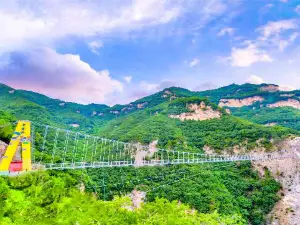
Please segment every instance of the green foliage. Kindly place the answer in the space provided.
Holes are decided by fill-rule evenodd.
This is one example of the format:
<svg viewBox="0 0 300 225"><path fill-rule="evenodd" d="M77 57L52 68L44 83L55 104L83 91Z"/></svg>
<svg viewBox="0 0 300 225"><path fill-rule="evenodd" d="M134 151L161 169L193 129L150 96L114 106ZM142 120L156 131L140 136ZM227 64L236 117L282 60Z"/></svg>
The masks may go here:
<svg viewBox="0 0 300 225"><path fill-rule="evenodd" d="M244 146L250 150L258 145L257 141L261 140L260 144L268 149L272 149L271 139L280 139L286 137L290 134L296 134L298 132L281 127L267 127L255 124L239 118L228 115L224 115L221 119L215 119L203 121L181 121L177 119L168 118L170 107L173 110L174 105L183 107L185 103L184 99L180 99L170 103L164 103L151 110L160 109L161 113L149 115L150 110L146 110L141 112L137 112L125 117L117 119L109 123L98 131L108 137L125 141L138 141L144 143L149 143L154 140L159 140L159 145L162 147L184 149L201 149L206 145L211 147L216 150L220 151L225 148L230 148L234 146Z"/></svg>
<svg viewBox="0 0 300 225"><path fill-rule="evenodd" d="M18 177L4 179L0 177L0 203L1 205L0 224L19 225L40 224L63 225L76 224L80 225L91 224L170 224L205 224L209 225L226 224L235 224L242 225L247 223L239 214L225 215L220 214L215 211L209 214L198 213L184 204L180 204L176 201L170 202L165 199L156 199L152 202L146 203L140 209L130 210L131 202L128 197L117 197L111 201L104 201L98 200L90 194L80 192L72 186L80 181L74 183L74 179L67 173L48 174L44 172L42 173L34 173Z"/></svg>
<svg viewBox="0 0 300 225"><path fill-rule="evenodd" d="M195 104L199 105L203 102L206 106L210 106L213 110L218 110L223 112L224 113L225 111L217 106L216 104L212 103L206 98L200 97L194 97L196 96L192 97L180 98L173 101L168 105L168 111L167 109L168 114L178 114L186 112L190 112L190 110L187 106L191 104ZM205 109L206 108L202 109L205 110Z"/></svg>
<svg viewBox="0 0 300 225"><path fill-rule="evenodd" d="M278 125L287 127L300 131L300 112L298 109L294 109L290 107L270 108L258 108L254 109L247 107L241 107L243 108L231 109L231 110L233 114L234 115L253 122L255 123L262 124L275 123Z"/></svg>
<svg viewBox="0 0 300 225"><path fill-rule="evenodd" d="M147 193L147 202L153 202L157 197L167 199L170 201L178 200L191 206L203 213L212 213L216 211L223 215L241 214L244 219L252 224L257 225L263 223L265 215L270 211L277 201L279 197L275 194L280 190L280 185L272 178L268 174L264 179L260 179L256 172L252 171L250 163L232 164L221 164L189 166L185 165L164 167L163 171L161 167L126 168L102 168L100 171L96 169L89 169L87 172L90 178L87 184L91 191L96 192L100 199L112 200L114 195L127 194L135 187L145 191L154 190Z"/></svg>
<svg viewBox="0 0 300 225"><path fill-rule="evenodd" d="M9 114L1 110L0 111L0 139L6 142L8 142L12 135L13 131L13 124L12 124L15 120L15 118Z"/></svg>
<svg viewBox="0 0 300 225"><path fill-rule="evenodd" d="M159 224L245 224L249 222L255 225L262 224L266 215L272 208L278 199L276 194L280 187L269 174L261 180L252 170L250 165L242 163L225 169L218 165L208 166L179 166L144 168L112 168L88 170L89 177L77 171L34 173L18 177L0 178L0 224ZM233 84L226 87L202 92L193 92L180 88L169 88L126 105L118 105L111 107L96 104L84 105L69 102L61 105L62 101L31 92L16 90L10 94L11 88L0 84L0 125L20 119L26 119L63 128L71 128L70 124L79 124L80 128L72 128L77 131L81 130L86 133L99 135L122 141L148 143L158 139L159 147L194 152L203 152L203 147L208 146L220 152L235 146L242 146L249 150L261 145L270 151L273 146L271 140L283 139L291 134L299 135L299 111L289 108L280 108L270 109L265 106L276 101L289 98L280 95L287 92L266 93L259 89L264 85L254 85L250 84L238 85ZM178 114L189 111L187 104L199 104L202 102L223 113L222 118L203 121L185 121L169 118L169 114ZM242 98L257 95L265 98L264 102L255 104L250 107L231 109L234 116L227 115L224 110L217 107L220 98ZM147 196L147 203L139 210L129 211L123 207L129 204L126 198L112 198L117 195L127 194L135 188L142 190L148 190L156 186L155 192L150 191ZM63 157L70 159L73 153L69 151L66 155L58 155L53 159L50 153L54 146L53 141L55 134L52 130L48 136L44 151L35 153L37 158L42 158L46 162L61 162ZM98 200L90 194L79 193L77 187L81 182L86 183L90 192L96 192L99 199L112 200L108 201ZM0 136L2 140L8 141L12 132L12 125L0 129ZM43 128L35 133L36 149L42 149ZM78 144L78 158L82 156L84 149L84 140ZM259 124L274 122L281 126L267 127ZM293 91L293 99L300 96L299 91ZM186 204L202 213L193 212ZM185 204L178 204L178 199ZM64 146L56 146L62 150ZM186 177L193 175L191 179Z"/></svg>

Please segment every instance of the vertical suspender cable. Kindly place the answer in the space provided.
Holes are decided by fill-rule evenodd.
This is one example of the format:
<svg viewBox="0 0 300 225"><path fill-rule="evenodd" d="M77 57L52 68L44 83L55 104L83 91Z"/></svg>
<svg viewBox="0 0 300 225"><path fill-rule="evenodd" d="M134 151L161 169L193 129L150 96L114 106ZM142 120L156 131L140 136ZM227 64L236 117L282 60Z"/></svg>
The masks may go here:
<svg viewBox="0 0 300 225"><path fill-rule="evenodd" d="M55 138L54 139L54 143L52 151L52 160L51 162L53 165L54 161L56 150L58 140L58 136L60 131L60 129L56 129Z"/></svg>
<svg viewBox="0 0 300 225"><path fill-rule="evenodd" d="M76 159L77 148L78 140L78 134L80 133L76 132L74 139L74 143L72 157L72 164L74 164Z"/></svg>
<svg viewBox="0 0 300 225"><path fill-rule="evenodd" d="M48 134L48 130L49 126L47 125L45 128L43 139L42 150L41 154L40 152L41 155L39 164L41 164L41 162L42 162L45 149L47 134Z"/></svg>

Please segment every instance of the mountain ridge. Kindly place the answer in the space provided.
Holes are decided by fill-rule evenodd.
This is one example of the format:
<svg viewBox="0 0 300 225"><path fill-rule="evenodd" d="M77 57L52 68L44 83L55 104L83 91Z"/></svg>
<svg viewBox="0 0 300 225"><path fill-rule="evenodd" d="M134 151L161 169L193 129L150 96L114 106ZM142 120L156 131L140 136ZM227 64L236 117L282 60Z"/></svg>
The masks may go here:
<svg viewBox="0 0 300 225"><path fill-rule="evenodd" d="M101 105L97 110L95 105L87 106L74 103L68 103L31 92L21 91L12 91L8 86L0 88L0 109L1 119L0 124L17 119L27 119L38 122L74 130L122 141L153 145L160 148L197 153L207 153L234 154L252 151L277 151L277 142L299 135L299 130L281 126L265 126L251 121L253 112L269 117L270 113L276 117L284 112L288 118L300 111L291 107L275 108L278 112L274 114L274 109L265 107L271 102L278 100L282 92L276 93L264 91L267 102L255 102L251 105L240 107L219 107L220 99L235 96L242 92L242 98L262 93L258 85L244 84L246 85L233 85L204 92L193 92L183 88L171 87L126 105L118 105L111 107ZM253 170L250 162L231 164L229 169L220 168L215 171L206 171L207 175L201 176L194 181L190 180L183 180L169 188L158 190L147 197L149 201L153 201L157 197L164 197L170 201L179 200L204 213L211 213L217 210L223 215L231 215L236 214L255 225L262 224L268 214L279 199L276 193L280 190L280 185L269 174L265 168L265 176L261 177ZM201 172L204 168L200 165L183 165L178 167L120 168L103 168L102 172L96 169L86 170L94 182L101 183L105 179L111 183L118 183L121 174L127 171L129 177L140 179L146 177L150 174L156 174L170 170L176 174L181 168L190 168L194 173ZM101 197L110 201L114 195L119 195L124 188L107 185L107 194L103 194L101 190L93 190ZM56 175L63 177L65 176L76 177L72 172L65 171L61 173L44 173L51 179L56 180ZM8 141L13 131L11 126L8 130L0 129L1 140ZM129 192L136 187L132 184L125 189ZM154 181L154 185L158 185L168 181ZM83 181L87 185L91 185L90 181ZM73 187L77 179L74 178L74 184L69 185ZM253 107L257 107L258 112L254 111ZM215 168L219 165L210 165ZM28 192L25 186L24 193ZM107 115L99 115L103 112ZM47 152L42 154L47 156ZM48 189L43 192L48 193Z"/></svg>
<svg viewBox="0 0 300 225"><path fill-rule="evenodd" d="M241 107L225 107L232 111L232 114L256 123L265 124L277 124L299 130L298 120L300 122L298 110L290 108L286 109L280 108L267 108L268 104L276 103L276 101L292 99L296 101L300 99L300 90L290 91L275 91L261 90L261 88L272 87L278 88L278 85L270 84L264 84L256 85L247 83L241 85L233 84L215 89L211 90L196 92L179 87L171 87L129 103L124 105L115 105L111 107L104 104L92 104L84 105L76 103L63 101L59 99L53 99L45 95L30 91L21 90L17 90L0 83L0 103L2 103L0 109L10 112L18 119L23 119L38 120L45 123L60 124L65 127L80 126L76 129L92 129L97 124L105 124L106 122L122 116L125 116L134 112L154 107L162 103L174 100L177 98L192 97L205 97L210 101L216 104L220 104L220 99L240 99L249 98L255 96L262 96L265 100L261 102L255 102L247 106ZM282 121L278 121L278 118L271 119L261 119L266 113L266 111L283 117ZM286 118L296 118L296 122L289 122ZM258 116L252 116L254 111ZM26 110L23 110L25 106Z"/></svg>

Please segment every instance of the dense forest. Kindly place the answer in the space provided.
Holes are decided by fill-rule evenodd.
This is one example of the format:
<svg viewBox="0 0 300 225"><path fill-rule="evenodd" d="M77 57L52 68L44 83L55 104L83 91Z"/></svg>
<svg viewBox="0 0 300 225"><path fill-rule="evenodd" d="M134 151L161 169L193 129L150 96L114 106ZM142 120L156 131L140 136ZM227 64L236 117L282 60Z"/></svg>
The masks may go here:
<svg viewBox="0 0 300 225"><path fill-rule="evenodd" d="M246 163L242 165L220 165L209 168L195 166L169 167L163 171L159 168L146 168L136 169L132 168L79 171L45 172L36 172L15 177L0 178L0 195L1 205L0 218L1 224L29 224L33 222L39 224L144 224L221 224L247 224L247 220L254 224L261 224L264 220L264 216L273 206L278 199L276 193L281 186L268 175L261 181ZM147 202L139 209L132 211L125 208L132 205L131 201L125 196L134 188L145 190L150 187L155 191L148 191ZM86 191L78 191L81 183L86 185ZM126 174L126 178L123 183L120 183L120 174ZM94 186L101 183L104 178L106 184L101 187Z"/></svg>

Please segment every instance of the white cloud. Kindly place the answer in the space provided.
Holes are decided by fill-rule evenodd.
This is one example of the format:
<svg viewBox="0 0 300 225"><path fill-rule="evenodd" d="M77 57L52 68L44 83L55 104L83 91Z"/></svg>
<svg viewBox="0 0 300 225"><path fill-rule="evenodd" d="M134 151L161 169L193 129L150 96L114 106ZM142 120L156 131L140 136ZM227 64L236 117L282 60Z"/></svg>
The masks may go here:
<svg viewBox="0 0 300 225"><path fill-rule="evenodd" d="M233 34L235 30L235 29L230 27L226 27L226 28L221 29L218 34L218 36L220 36L229 35L229 36L233 35Z"/></svg>
<svg viewBox="0 0 300 225"><path fill-rule="evenodd" d="M262 36L261 39L264 40L268 39L270 36L277 35L284 31L289 30L297 29L298 27L297 21L292 19L288 20L283 20L270 22L267 24L259 28L256 30L260 32Z"/></svg>
<svg viewBox="0 0 300 225"><path fill-rule="evenodd" d="M92 52L97 55L99 55L99 51L98 51L103 45L102 41L92 41L88 43L89 48L91 51Z"/></svg>
<svg viewBox="0 0 300 225"><path fill-rule="evenodd" d="M132 77L133 76L126 76L122 78L124 78L124 79L128 84L131 83Z"/></svg>
<svg viewBox="0 0 300 225"><path fill-rule="evenodd" d="M123 92L123 84L120 82L112 78L107 70L96 71L80 59L79 55L67 54L60 54L49 48L43 48L25 52L12 54L10 60L10 64L0 69L0 82L4 83L13 87L37 92L56 98L62 99L66 101L70 101L82 103L103 103L112 104L115 102L110 102L109 96L114 94Z"/></svg>
<svg viewBox="0 0 300 225"><path fill-rule="evenodd" d="M295 8L295 12L299 14L300 14L300 5L299 5Z"/></svg>
<svg viewBox="0 0 300 225"><path fill-rule="evenodd" d="M8 2L0 1L0 24L1 28L0 45L0 50L5 51L13 50L36 43L48 44L59 39L72 36L89 37L97 35L108 35L113 33L126 32L149 26L168 23L177 18L181 13L182 5L173 1L161 0L134 0L130 3L127 1L116 1L112 2L102 1L65 1L61 0L45 1L39 1L37 4L29 0L22 1L12 0Z"/></svg>
<svg viewBox="0 0 300 225"><path fill-rule="evenodd" d="M297 38L299 35L299 33L295 32L296 33L292 33L289 37L288 39L282 40L277 40L278 46L280 51L282 51L287 47L293 43Z"/></svg>
<svg viewBox="0 0 300 225"><path fill-rule="evenodd" d="M265 83L264 79L256 75L251 75L247 80L246 82L249 83L254 84L258 84Z"/></svg>
<svg viewBox="0 0 300 225"><path fill-rule="evenodd" d="M231 56L229 58L230 61L232 66L243 67L248 67L253 64L259 62L271 62L273 61L271 57L269 56L267 52L258 48L253 44L251 44L246 47L247 48L233 48L231 52Z"/></svg>
<svg viewBox="0 0 300 225"><path fill-rule="evenodd" d="M208 1L204 0L175 1L171 0L138 0L126 1L122 0L106 1L82 1L78 0L70 1L58 0L34 2L36 1L26 0L22 1L16 0L9 1L0 1L0 25L1 29L0 42L0 52L7 52L23 48L42 45L51 46L62 39L73 37L81 37L85 38L106 36L111 37L120 37L121 34L127 34L136 31L141 31L145 28L168 24L180 18L186 13L193 14L197 20L196 27L201 27L216 17L224 15L229 6L221 0Z"/></svg>
<svg viewBox="0 0 300 225"><path fill-rule="evenodd" d="M198 58L194 58L190 63L189 61L189 66L192 67L194 67L198 65L200 61L199 60Z"/></svg>

